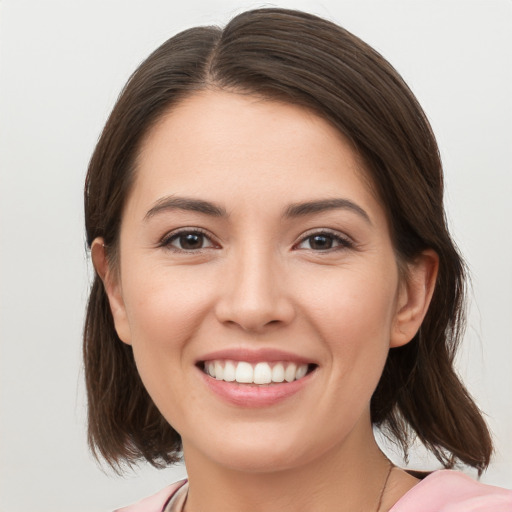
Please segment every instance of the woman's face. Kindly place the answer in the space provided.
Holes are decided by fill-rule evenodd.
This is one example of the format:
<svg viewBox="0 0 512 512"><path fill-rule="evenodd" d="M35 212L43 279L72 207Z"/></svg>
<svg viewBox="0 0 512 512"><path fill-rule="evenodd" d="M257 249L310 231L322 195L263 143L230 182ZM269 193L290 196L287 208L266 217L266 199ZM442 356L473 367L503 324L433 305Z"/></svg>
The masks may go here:
<svg viewBox="0 0 512 512"><path fill-rule="evenodd" d="M106 280L117 331L124 342L131 344L142 380L159 410L183 438L185 456L235 468L259 471L297 466L350 443L366 442L370 431L369 401L379 380L390 345L404 344L412 337L400 322L408 300L406 286L401 285L385 212L365 181L361 165L347 141L326 121L299 107L226 92L200 92L178 105L151 130L139 154L135 183L126 205L121 227L119 272Z"/></svg>

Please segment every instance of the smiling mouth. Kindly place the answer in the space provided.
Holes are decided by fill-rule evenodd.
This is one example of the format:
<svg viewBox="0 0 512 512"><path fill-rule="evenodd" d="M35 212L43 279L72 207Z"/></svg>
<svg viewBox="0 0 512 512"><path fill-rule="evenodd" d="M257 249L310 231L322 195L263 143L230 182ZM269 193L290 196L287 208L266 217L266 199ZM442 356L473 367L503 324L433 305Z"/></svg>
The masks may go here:
<svg viewBox="0 0 512 512"><path fill-rule="evenodd" d="M241 384L249 384L266 385L286 383L290 383L301 379L316 369L317 364L298 364L291 362L263 362L251 363L244 361L221 360L214 360L204 361L197 366L206 374L215 379L227 382L235 382Z"/></svg>

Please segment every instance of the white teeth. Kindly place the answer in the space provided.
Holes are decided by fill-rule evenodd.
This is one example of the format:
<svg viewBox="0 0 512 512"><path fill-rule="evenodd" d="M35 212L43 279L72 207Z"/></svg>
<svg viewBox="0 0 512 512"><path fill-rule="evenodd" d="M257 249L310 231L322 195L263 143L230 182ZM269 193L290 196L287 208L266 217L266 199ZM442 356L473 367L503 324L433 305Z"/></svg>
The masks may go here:
<svg viewBox="0 0 512 512"><path fill-rule="evenodd" d="M308 368L307 365L300 365L297 369L296 375L295 378L298 379L299 379L305 376Z"/></svg>
<svg viewBox="0 0 512 512"><path fill-rule="evenodd" d="M295 380L296 376L296 366L293 362L287 366L287 367L285 371L285 380L288 382L292 382Z"/></svg>
<svg viewBox="0 0 512 512"><path fill-rule="evenodd" d="M235 378L236 382L241 383L253 383L254 372L251 364L246 362L239 362L236 368Z"/></svg>
<svg viewBox="0 0 512 512"><path fill-rule="evenodd" d="M272 381L278 383L279 383L283 382L285 377L285 373L283 364L279 363L272 368Z"/></svg>
<svg viewBox="0 0 512 512"><path fill-rule="evenodd" d="M205 373L218 380L223 380L227 382L235 382L246 384L252 383L262 385L274 383L281 383L285 381L289 383L302 378L307 374L308 368L307 364L298 365L294 363L279 362L275 363L259 362L253 366L251 363L242 361L237 362L228 360L214 360L205 363Z"/></svg>
<svg viewBox="0 0 512 512"><path fill-rule="evenodd" d="M224 368L224 380L228 382L232 382L235 381L236 375L236 368L233 362L229 361L226 361Z"/></svg>
<svg viewBox="0 0 512 512"><path fill-rule="evenodd" d="M255 384L267 384L272 382L272 371L268 363L261 362L256 365L254 372L254 376L253 380Z"/></svg>
<svg viewBox="0 0 512 512"><path fill-rule="evenodd" d="M216 361L214 367L215 374L215 378L218 380L223 380L223 374L224 372L223 367L220 361Z"/></svg>

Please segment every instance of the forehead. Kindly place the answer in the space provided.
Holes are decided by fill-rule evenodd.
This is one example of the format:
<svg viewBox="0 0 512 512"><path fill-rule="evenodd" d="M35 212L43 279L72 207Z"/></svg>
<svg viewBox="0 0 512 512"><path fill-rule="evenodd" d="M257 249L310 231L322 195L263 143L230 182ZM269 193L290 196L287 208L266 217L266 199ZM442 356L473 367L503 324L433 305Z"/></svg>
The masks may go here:
<svg viewBox="0 0 512 512"><path fill-rule="evenodd" d="M137 196L139 203L154 200L165 195L194 195L203 199L230 203L235 207L236 199L269 201L269 206L276 200L294 202L345 195L366 203L372 198L377 202L368 184L366 173L356 152L343 135L328 122L308 109L291 104L263 99L252 95L218 91L201 91L184 100L163 116L147 135L137 158L135 186L132 195Z"/></svg>

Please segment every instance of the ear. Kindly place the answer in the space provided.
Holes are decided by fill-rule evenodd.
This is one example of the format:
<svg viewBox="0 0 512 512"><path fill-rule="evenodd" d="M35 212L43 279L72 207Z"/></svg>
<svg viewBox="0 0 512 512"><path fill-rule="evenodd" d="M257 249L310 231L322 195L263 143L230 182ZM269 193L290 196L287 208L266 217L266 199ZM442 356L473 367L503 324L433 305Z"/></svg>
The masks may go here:
<svg viewBox="0 0 512 512"><path fill-rule="evenodd" d="M398 347L407 344L417 333L428 310L435 286L439 264L439 258L436 252L430 249L424 251L412 262L407 265L407 271L400 286L397 303L397 309L391 335L390 347Z"/></svg>
<svg viewBox="0 0 512 512"><path fill-rule="evenodd" d="M127 344L131 344L130 329L125 307L119 275L110 267L103 238L96 238L91 245L91 256L94 267L98 275L102 281L107 294L116 331L120 339Z"/></svg>

